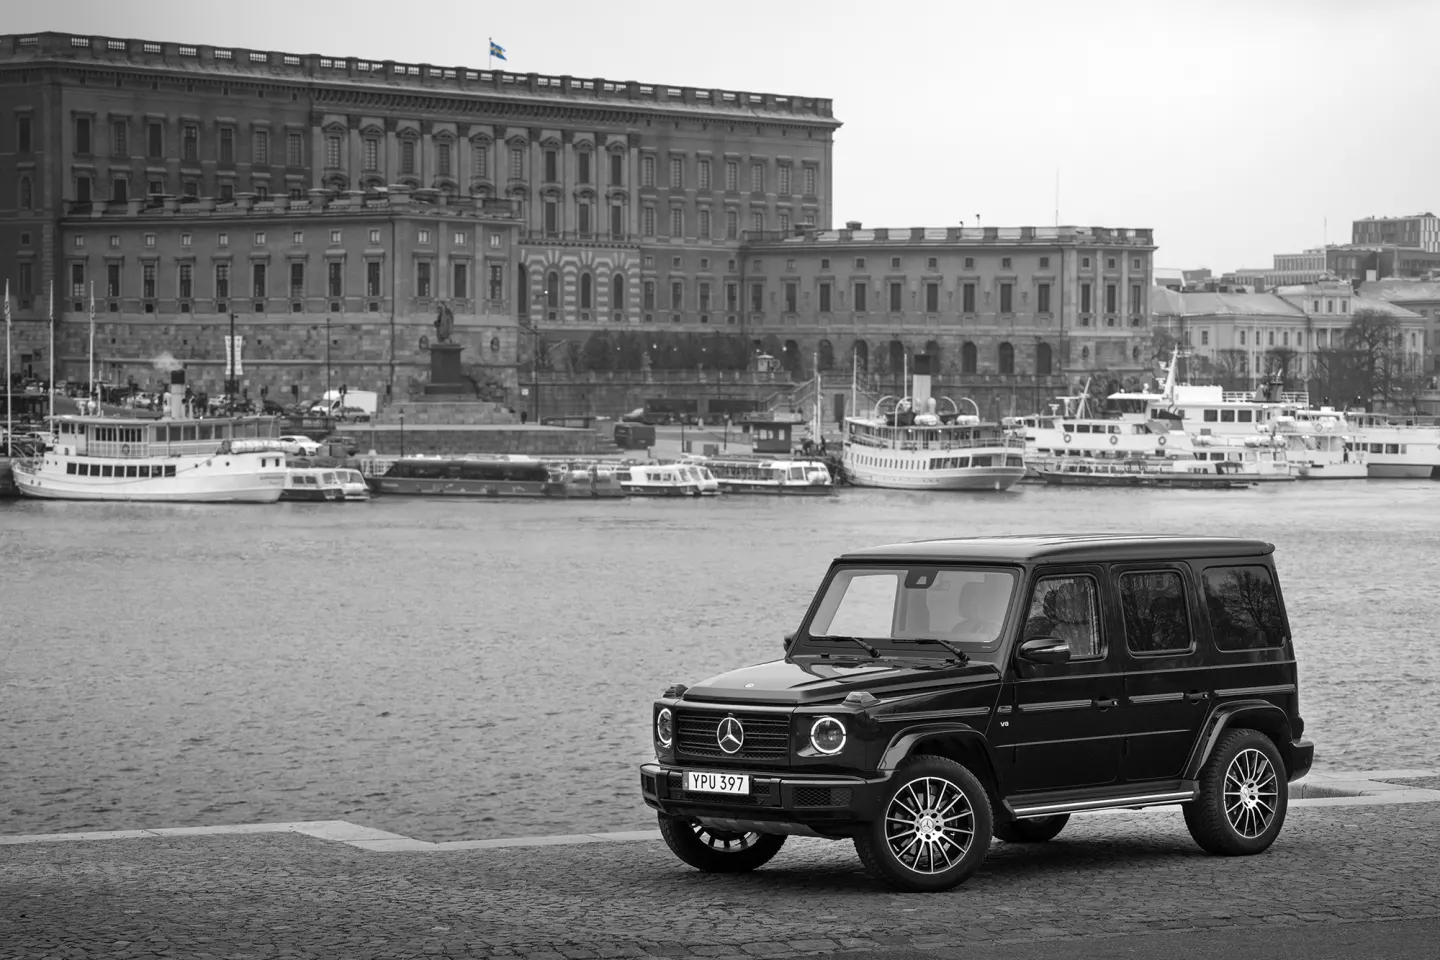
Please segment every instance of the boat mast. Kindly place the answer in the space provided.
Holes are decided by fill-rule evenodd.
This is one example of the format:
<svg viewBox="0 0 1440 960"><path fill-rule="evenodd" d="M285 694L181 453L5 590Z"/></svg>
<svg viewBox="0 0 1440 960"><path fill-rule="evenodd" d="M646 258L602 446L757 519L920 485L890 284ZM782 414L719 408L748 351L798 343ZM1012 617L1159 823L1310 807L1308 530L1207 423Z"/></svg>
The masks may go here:
<svg viewBox="0 0 1440 960"><path fill-rule="evenodd" d="M851 415L856 416L857 389L858 369L858 351L852 347L852 392Z"/></svg>
<svg viewBox="0 0 1440 960"><path fill-rule="evenodd" d="M822 398L821 373L818 363L818 351L816 351L813 358L815 374L815 391L813 417L813 428L814 440L817 446L821 439L821 426L822 422L821 407Z"/></svg>

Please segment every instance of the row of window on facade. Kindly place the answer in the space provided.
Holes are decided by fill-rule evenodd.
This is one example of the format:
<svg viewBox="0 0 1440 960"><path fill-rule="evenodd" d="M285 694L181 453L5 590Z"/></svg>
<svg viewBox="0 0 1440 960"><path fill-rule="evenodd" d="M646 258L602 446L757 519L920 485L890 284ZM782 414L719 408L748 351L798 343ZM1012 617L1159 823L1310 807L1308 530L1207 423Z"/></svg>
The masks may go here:
<svg viewBox="0 0 1440 960"><path fill-rule="evenodd" d="M685 211L679 207L670 209L668 238L682 238L688 235L704 240L715 239L711 210L703 207L697 211L694 234L688 234ZM592 202L581 199L575 206L575 235L582 238L595 237L596 231ZM557 238L563 235L560 201L546 198L543 202L543 229L546 237ZM623 201L612 201L609 207L608 235L610 239L625 239L627 207ZM641 236L658 237L656 207L647 204L641 208L640 228ZM739 240L741 226L740 211L728 208L724 216L724 239ZM766 229L766 215L764 210L753 210L747 228L761 232ZM793 210L781 209L777 215L779 230L787 233L795 222ZM800 223L813 226L816 222L816 213L808 212L802 215Z"/></svg>
<svg viewBox="0 0 1440 960"><path fill-rule="evenodd" d="M1331 329L1317 330L1312 346L1318 348L1335 346L1343 339L1344 333ZM1266 338L1265 347L1291 347L1291 331L1281 331L1278 344L1275 330L1264 331ZM1247 333L1250 346L1261 347L1262 331L1238 329L1238 345L1242 347L1247 346ZM1294 334L1294 347L1305 348L1305 337L1303 332L1297 330ZM1200 346L1210 346L1210 330L1200 330ZM1413 349L1420 345L1416 332L1409 333L1409 346ZM1186 331L1184 338L1188 346L1190 342L1190 332ZM1397 342L1404 337L1402 333L1397 335Z"/></svg>
<svg viewBox="0 0 1440 960"><path fill-rule="evenodd" d="M283 293L273 287L273 272L268 263L253 262L248 265L248 287L236 282L237 277L228 261L213 264L211 296L206 299L225 301L233 298L263 300ZM175 264L172 278L161 278L161 261L157 259L139 262L139 297L144 300L154 300L164 296L188 302L201 296L196 286L197 271L194 264L183 262ZM288 264L288 286L284 288L283 295L298 299L313 295L339 299L347 296L345 264L337 260L325 264L323 292L311 290L307 284L310 273L305 262L293 261ZM432 299L438 295L435 285L435 263L420 258L412 265L413 295L421 299ZM135 295L125 289L126 270L122 263L105 263L102 294L105 299L114 299ZM467 301L470 297L471 262L455 261L450 264L450 287L446 294L448 298ZM382 261L366 260L362 296L370 298L384 297ZM492 301L504 300L504 268L502 264L486 264L487 298ZM71 297L82 298L90 294L87 264L73 261L70 265ZM33 294L33 263L20 262L20 296ZM175 285L162 294L162 279Z"/></svg>
<svg viewBox="0 0 1440 960"><path fill-rule="evenodd" d="M106 123L107 141L103 150L98 150L93 118L77 117L74 122L74 154L81 156L92 156L103 153L113 158L129 159L135 156L137 145L132 140L132 126L143 131L143 158L153 160L165 160L174 157L173 143L165 121L151 119L143 122L143 127L128 118L112 118ZM262 127L251 129L247 145L240 146L237 127L222 125L216 129L215 150L211 158L223 164L237 163L243 158L255 166L270 166L283 160L283 166L300 169L305 166L304 133L299 131L287 131L283 138L283 155L272 155L272 130ZM197 161L201 159L201 126L197 123L181 123L179 127L178 155L180 160ZM29 153L28 118L20 118L25 124L21 129L21 153Z"/></svg>
<svg viewBox="0 0 1440 960"><path fill-rule="evenodd" d="M415 235L417 246L430 246L439 236L429 228L418 228ZM469 245L470 236L469 232L456 230L451 238L454 246L462 248ZM329 232L330 247L338 247L344 244L344 230L332 228ZM253 246L265 246L271 239L267 230L253 231ZM371 246L379 246L382 242L382 229L371 227L368 231L368 241ZM158 242L158 233L147 232L141 235L144 247L155 248ZM216 246L226 248L231 245L231 235L225 231L216 233ZM290 231L291 245L303 245L305 241L305 231L299 229ZM86 234L74 234L71 242L75 249L86 249ZM180 233L180 247L193 247L194 236L191 232ZM489 248L501 248L503 239L499 232L489 234ZM109 234L108 244L111 249L121 249L122 239L120 234ZM30 235L25 232L21 237L21 247L28 246Z"/></svg>
<svg viewBox="0 0 1440 960"><path fill-rule="evenodd" d="M109 193L107 197L98 197L94 179L86 174L76 174L74 202L86 204L102 199L115 203L124 203L131 199L169 194L169 177L151 172L145 180L146 191L143 195L132 190L130 174L116 175L109 178ZM233 178L221 176L218 180L217 193L219 201L228 202L235 198L236 184ZM201 181L196 177L182 178L179 196L193 198L201 197ZM301 181L286 183L284 190L290 200L303 200L306 195L306 189ZM271 199L271 187L267 179L259 178L253 182L253 192L258 200ZM22 179L20 209L31 209L31 191L27 180Z"/></svg>

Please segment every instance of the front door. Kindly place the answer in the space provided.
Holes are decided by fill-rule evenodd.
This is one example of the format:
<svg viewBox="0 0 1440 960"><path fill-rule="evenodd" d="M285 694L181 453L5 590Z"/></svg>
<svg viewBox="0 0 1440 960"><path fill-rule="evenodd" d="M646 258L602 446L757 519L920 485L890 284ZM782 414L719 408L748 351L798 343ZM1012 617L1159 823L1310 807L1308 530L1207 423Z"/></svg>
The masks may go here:
<svg viewBox="0 0 1440 960"><path fill-rule="evenodd" d="M1127 782L1141 782L1178 778L1210 708L1215 684L1194 625L1201 623L1200 593L1187 564L1144 564L1113 568L1112 578L1123 625L1123 656L1125 709L1127 732L1121 774Z"/></svg>
<svg viewBox="0 0 1440 960"><path fill-rule="evenodd" d="M1035 664L1012 657L992 733L1008 794L1111 784L1118 778L1122 743L1125 732L1119 645L1111 640L1109 602L1101 590L1102 572L1098 567L1040 568L1032 581L1019 642L1038 636L1064 639L1072 652L1069 662L1061 664Z"/></svg>

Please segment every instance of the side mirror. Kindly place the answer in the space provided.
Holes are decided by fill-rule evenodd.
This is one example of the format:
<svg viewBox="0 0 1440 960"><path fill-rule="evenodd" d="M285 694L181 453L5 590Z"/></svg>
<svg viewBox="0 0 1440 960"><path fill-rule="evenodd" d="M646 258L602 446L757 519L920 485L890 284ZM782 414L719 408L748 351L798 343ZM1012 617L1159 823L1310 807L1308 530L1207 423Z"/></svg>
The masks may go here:
<svg viewBox="0 0 1440 960"><path fill-rule="evenodd" d="M793 631L784 635L783 642L784 650L787 655L789 651L794 644L797 636L797 631Z"/></svg>
<svg viewBox="0 0 1440 960"><path fill-rule="evenodd" d="M1051 637L1038 637L1023 641L1018 648L1018 654L1020 658L1030 662L1044 664L1063 664L1070 660L1070 648L1065 641Z"/></svg>

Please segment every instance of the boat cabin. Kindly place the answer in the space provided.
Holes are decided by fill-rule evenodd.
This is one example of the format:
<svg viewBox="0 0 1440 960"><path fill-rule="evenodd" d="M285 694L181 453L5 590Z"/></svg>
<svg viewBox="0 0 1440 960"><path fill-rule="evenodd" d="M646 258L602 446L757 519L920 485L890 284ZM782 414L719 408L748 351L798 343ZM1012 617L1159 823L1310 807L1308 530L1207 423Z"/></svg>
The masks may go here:
<svg viewBox="0 0 1440 960"><path fill-rule="evenodd" d="M785 421L763 420L753 420L749 425L751 437L752 449L755 453L788 454L792 452L793 446L792 436L795 423Z"/></svg>

